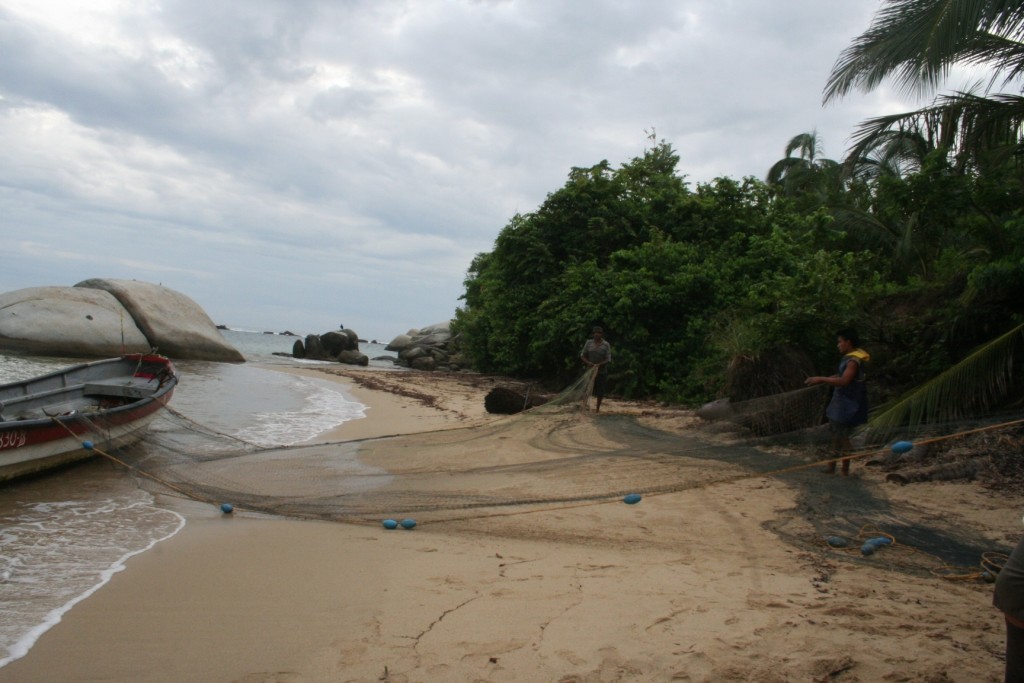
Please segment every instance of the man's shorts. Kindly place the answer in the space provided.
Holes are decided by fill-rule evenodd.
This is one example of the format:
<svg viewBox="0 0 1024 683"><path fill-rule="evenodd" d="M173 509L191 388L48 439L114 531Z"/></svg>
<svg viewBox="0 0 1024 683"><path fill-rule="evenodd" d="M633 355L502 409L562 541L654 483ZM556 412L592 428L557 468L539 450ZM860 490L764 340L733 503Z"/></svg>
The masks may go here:
<svg viewBox="0 0 1024 683"><path fill-rule="evenodd" d="M830 420L829 423L831 433L837 436L850 436L857 425L842 423Z"/></svg>

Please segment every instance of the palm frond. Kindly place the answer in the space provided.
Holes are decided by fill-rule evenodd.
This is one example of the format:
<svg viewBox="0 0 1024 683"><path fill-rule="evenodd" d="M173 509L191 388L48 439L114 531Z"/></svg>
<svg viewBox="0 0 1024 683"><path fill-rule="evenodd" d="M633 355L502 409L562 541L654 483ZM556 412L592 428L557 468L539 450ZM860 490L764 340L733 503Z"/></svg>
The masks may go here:
<svg viewBox="0 0 1024 683"><path fill-rule="evenodd" d="M824 92L824 103L839 98L856 88L866 92L872 90L887 78L892 78L901 90L918 94L933 91L946 77L951 66L961 62L987 65L997 71L1012 72L1022 68L1022 53L1013 44L1024 32L1024 6L1019 2L984 0L887 0L886 4L875 16L869 28L841 53L829 76Z"/></svg>
<svg viewBox="0 0 1024 683"><path fill-rule="evenodd" d="M865 144L861 145L855 157L852 153L844 162L843 172L847 177L862 181L869 182L883 176L901 177L907 174L919 171L925 158L934 148L925 137L915 130L905 130L899 128L884 130L866 140Z"/></svg>
<svg viewBox="0 0 1024 683"><path fill-rule="evenodd" d="M786 146L785 153L787 157L791 157L793 152L799 150L799 158L813 164L821 147L821 139L815 129L810 132L798 134L791 139Z"/></svg>
<svg viewBox="0 0 1024 683"><path fill-rule="evenodd" d="M1024 96L1012 94L999 94L984 96L971 92L958 92L936 98L931 105L914 111L873 118L860 124L852 137L852 144L847 153L848 165L858 159L870 157L872 152L892 143L893 135L920 138L915 144L923 149L940 147L952 149L962 165L976 162L979 156L1001 150L1009 154L1015 152L1024 141Z"/></svg>
<svg viewBox="0 0 1024 683"><path fill-rule="evenodd" d="M797 170L807 167L807 162L802 159L788 156L777 162L770 168L766 177L766 182L770 185L781 185L786 177L792 177Z"/></svg>
<svg viewBox="0 0 1024 683"><path fill-rule="evenodd" d="M871 441L885 441L900 429L913 430L923 425L978 416L1008 396L1013 389L1015 363L1024 353L1024 323L981 346L960 362L871 416L866 431Z"/></svg>
<svg viewBox="0 0 1024 683"><path fill-rule="evenodd" d="M853 207L837 207L832 210L834 228L855 236L860 244L871 248L894 249L900 238L900 234L881 221L870 211Z"/></svg>
<svg viewBox="0 0 1024 683"><path fill-rule="evenodd" d="M990 34L984 34L979 36L975 44L966 48L957 55L957 61L970 65L989 66L993 72L989 84L988 89L998 86L1003 87L1018 79L1024 69L1024 43L1012 38Z"/></svg>

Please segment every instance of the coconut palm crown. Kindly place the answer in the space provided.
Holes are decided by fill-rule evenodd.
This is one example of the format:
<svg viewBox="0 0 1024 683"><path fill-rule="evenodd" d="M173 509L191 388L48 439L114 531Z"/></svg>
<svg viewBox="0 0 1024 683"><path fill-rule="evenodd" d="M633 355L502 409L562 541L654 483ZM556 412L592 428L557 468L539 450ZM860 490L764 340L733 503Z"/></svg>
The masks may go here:
<svg viewBox="0 0 1024 683"><path fill-rule="evenodd" d="M971 89L938 96L928 106L915 111L867 120L858 127L845 165L847 169L859 168L869 176L892 169L891 162L916 164L922 150L945 149L953 156L953 167L960 172L978 171L1014 163L1019 169L1024 147L1024 98L1020 92L1024 68L1024 2L1005 0L886 0L869 27L837 59L824 90L824 103L836 100L856 89L867 93L890 79L903 93L929 94L941 87L955 66L978 67L989 72L987 81ZM869 428L878 437L891 434L893 429L965 417L969 413L977 414L1013 393L1019 380L1024 325L1016 324L945 372L872 415ZM992 93L995 88L1008 88L1012 92ZM865 160L878 162L873 169Z"/></svg>

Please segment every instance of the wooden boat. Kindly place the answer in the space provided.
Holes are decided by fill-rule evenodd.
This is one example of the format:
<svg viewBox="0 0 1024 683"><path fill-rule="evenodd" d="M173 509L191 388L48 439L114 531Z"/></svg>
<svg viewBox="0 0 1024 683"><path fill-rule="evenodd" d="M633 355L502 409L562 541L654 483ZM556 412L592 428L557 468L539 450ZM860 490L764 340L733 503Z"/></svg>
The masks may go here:
<svg viewBox="0 0 1024 683"><path fill-rule="evenodd" d="M150 422L171 398L178 379L175 369L170 359L156 354L129 354L121 357L81 364L23 381L0 385L0 482L41 471L92 456L95 449L108 450L127 445L139 439Z"/></svg>

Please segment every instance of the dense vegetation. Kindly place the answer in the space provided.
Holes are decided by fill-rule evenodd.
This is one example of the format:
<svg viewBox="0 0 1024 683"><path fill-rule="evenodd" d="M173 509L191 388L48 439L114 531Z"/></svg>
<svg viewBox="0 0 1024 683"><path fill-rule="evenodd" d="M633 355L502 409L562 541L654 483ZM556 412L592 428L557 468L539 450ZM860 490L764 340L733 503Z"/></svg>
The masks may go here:
<svg viewBox="0 0 1024 683"><path fill-rule="evenodd" d="M1018 340L1024 316L1024 171L1021 133L1024 97L962 93L937 98L932 108L865 122L845 160L822 159L816 133L798 134L785 148L785 158L766 172L766 180L721 178L691 187L677 169L678 158L668 142L655 140L641 155L616 168L605 161L588 168L572 168L565 186L551 193L535 212L514 216L497 237L493 251L477 255L471 266L456 323L465 351L479 370L544 379L556 387L581 373L577 354L592 325L602 325L616 352L609 390L625 397L652 397L689 404L724 395L739 399L796 388L807 373L820 374L835 365L834 331L844 325L857 326L873 356L874 380L884 396L925 384L992 339ZM986 15L987 3L960 2L977 10L970 18L978 29L950 35L944 63L934 43L913 51L913 38L899 32L947 21L948 12L922 16L922 6L949 4L933 0L890 0L869 30L840 57L826 91L827 98L842 96L850 87L873 87L884 73L929 74L967 55L979 64L986 36L998 34L1002 51L994 53L996 73L1024 67L1024 48L1014 52L1006 46L1024 34L1024 10L1003 3ZM1017 367L1005 360L1017 352L1012 344L993 347L1002 360L1002 379L1020 379ZM993 400L1013 400L1004 390Z"/></svg>

